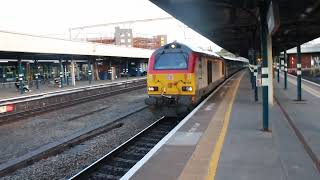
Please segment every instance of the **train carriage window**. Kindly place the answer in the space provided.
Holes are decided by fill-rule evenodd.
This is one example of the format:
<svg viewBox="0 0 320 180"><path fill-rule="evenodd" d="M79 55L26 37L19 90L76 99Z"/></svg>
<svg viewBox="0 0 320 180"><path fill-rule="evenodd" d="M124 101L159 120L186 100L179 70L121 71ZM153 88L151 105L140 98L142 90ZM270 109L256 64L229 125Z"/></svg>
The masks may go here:
<svg viewBox="0 0 320 180"><path fill-rule="evenodd" d="M207 69L208 83L209 85L212 81L212 63L209 59L207 62Z"/></svg>
<svg viewBox="0 0 320 180"><path fill-rule="evenodd" d="M222 75L225 75L225 64L226 63L222 62Z"/></svg>
<svg viewBox="0 0 320 180"><path fill-rule="evenodd" d="M188 69L188 54L186 53L177 52L173 52L171 53L163 53L156 56L155 60L154 69L159 70L167 70L180 69L178 70Z"/></svg>
<svg viewBox="0 0 320 180"><path fill-rule="evenodd" d="M202 69L202 62L200 61L202 61L200 57L196 62L198 62L198 74L197 72L198 79L202 79L202 72L203 74Z"/></svg>

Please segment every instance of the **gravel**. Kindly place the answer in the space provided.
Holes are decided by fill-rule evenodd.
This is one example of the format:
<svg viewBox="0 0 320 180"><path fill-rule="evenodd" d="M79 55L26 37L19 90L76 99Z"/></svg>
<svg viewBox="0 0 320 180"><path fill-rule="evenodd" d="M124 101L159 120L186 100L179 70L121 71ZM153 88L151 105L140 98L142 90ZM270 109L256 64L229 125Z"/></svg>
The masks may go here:
<svg viewBox="0 0 320 180"><path fill-rule="evenodd" d="M130 138L137 133L155 121L157 118L152 115L149 110L145 109L122 120L123 126L100 135L73 147L65 151L60 154L41 160L25 168L18 170L10 175L0 179L65 179L69 178L107 153Z"/></svg>
<svg viewBox="0 0 320 180"><path fill-rule="evenodd" d="M23 155L29 152L37 149L45 145L56 141L64 137L66 137L77 132L82 131L91 126L103 123L107 121L112 121L120 115L125 113L129 110L144 106L144 99L146 96L145 88L137 90L85 103L62 109L28 118L23 120L0 126L0 140L1 144L0 149L0 163L3 163L9 160ZM79 118L73 118L83 114L87 114L89 115ZM90 112L100 110L102 107L102 110L92 114L89 114Z"/></svg>

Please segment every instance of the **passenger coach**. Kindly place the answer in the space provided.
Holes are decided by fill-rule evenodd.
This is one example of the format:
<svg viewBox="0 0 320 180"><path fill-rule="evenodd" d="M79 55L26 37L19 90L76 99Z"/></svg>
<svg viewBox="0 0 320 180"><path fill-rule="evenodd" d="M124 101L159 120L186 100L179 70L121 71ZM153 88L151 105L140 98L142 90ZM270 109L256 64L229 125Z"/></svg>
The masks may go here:
<svg viewBox="0 0 320 180"><path fill-rule="evenodd" d="M197 104L229 76L243 68L247 63L247 61L234 58L224 58L212 52L206 51L188 46L177 42L173 42L158 49L154 52L149 60L147 81L148 97L145 102L155 114L167 116L182 116L192 110L196 104Z"/></svg>

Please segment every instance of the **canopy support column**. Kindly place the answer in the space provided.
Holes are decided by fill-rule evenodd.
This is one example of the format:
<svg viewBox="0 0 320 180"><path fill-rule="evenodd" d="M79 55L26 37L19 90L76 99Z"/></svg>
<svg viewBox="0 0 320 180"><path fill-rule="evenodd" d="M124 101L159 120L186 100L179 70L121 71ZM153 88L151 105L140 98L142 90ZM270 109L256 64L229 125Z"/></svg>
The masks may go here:
<svg viewBox="0 0 320 180"><path fill-rule="evenodd" d="M64 71L63 73L64 70L62 61L60 58L59 62L60 66L60 74L59 72L60 76L60 87L63 88L64 86L64 81L63 77Z"/></svg>
<svg viewBox="0 0 320 180"><path fill-rule="evenodd" d="M258 74L257 60L256 57L256 52L254 49L253 53L253 57L254 73L253 82L254 80L253 84L254 86L254 97L256 103L258 100L258 88L256 82Z"/></svg>
<svg viewBox="0 0 320 180"><path fill-rule="evenodd" d="M287 54L285 49L284 54L284 88L286 91L287 87L287 77L288 65Z"/></svg>
<svg viewBox="0 0 320 180"><path fill-rule="evenodd" d="M70 64L71 74L71 80L72 82L71 81L72 86L76 86L75 77L75 63L72 59L71 61L71 66Z"/></svg>
<svg viewBox="0 0 320 180"><path fill-rule="evenodd" d="M65 71L65 80L67 85L69 86L69 70L68 66L69 62L67 59L65 63L65 69L64 67Z"/></svg>
<svg viewBox="0 0 320 180"><path fill-rule="evenodd" d="M2 73L3 83L7 82L6 81L6 68L4 64L2 67Z"/></svg>
<svg viewBox="0 0 320 180"><path fill-rule="evenodd" d="M88 63L88 76L89 84L93 83L92 82L92 72L91 63L91 59L89 56Z"/></svg>
<svg viewBox="0 0 320 180"><path fill-rule="evenodd" d="M127 58L126 63L126 76L127 80L129 76L129 73L128 75L129 69L128 70L129 66L129 60Z"/></svg>
<svg viewBox="0 0 320 180"><path fill-rule="evenodd" d="M280 62L280 58L277 58L277 65L276 63L277 67L277 83L280 83L280 69L281 63Z"/></svg>
<svg viewBox="0 0 320 180"><path fill-rule="evenodd" d="M36 88L39 89L39 71L38 64L38 60L34 60L35 66L35 74L36 84Z"/></svg>
<svg viewBox="0 0 320 180"><path fill-rule="evenodd" d="M23 75L24 75L22 66L22 62L21 57L18 57L18 74L19 88L20 94L24 94L24 90Z"/></svg>
<svg viewBox="0 0 320 180"><path fill-rule="evenodd" d="M268 3L264 1L263 1L261 5L260 6L260 16L261 22L260 20L261 26L261 43L262 51L261 49L262 55L262 75L261 73L262 80L262 84L261 82L262 88L262 114L263 124L262 122L263 127L262 130L265 131L269 131L269 101L268 103L269 97L269 87L271 80L269 76L271 72L272 75L272 71L273 70L269 71L268 62L269 58L273 59L269 57L271 55L269 54L270 40L271 39L269 36L266 15L267 17L267 11ZM269 42L268 44L268 40L269 38Z"/></svg>
<svg viewBox="0 0 320 180"><path fill-rule="evenodd" d="M301 85L301 76L302 72L301 71L301 48L300 43L297 47L297 101L301 101L302 100Z"/></svg>

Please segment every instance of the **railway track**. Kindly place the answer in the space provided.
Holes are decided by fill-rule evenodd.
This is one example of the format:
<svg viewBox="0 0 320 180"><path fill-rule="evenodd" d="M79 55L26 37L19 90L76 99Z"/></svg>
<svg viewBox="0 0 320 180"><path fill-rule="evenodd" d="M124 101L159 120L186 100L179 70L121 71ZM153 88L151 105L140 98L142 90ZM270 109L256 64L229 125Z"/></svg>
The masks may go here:
<svg viewBox="0 0 320 180"><path fill-rule="evenodd" d="M143 107L138 107L129 111L125 114L119 116L110 122L103 123L86 129L82 131L71 135L60 140L56 142L50 143L36 150L30 152L24 155L11 160L3 164L0 164L0 177L6 176L13 172L17 170L28 166L33 163L46 158L60 153L71 147L79 144L90 139L99 135L105 133L114 129L120 128L124 123L124 119L148 108L145 106L141 106ZM82 115L87 117L87 114Z"/></svg>
<svg viewBox="0 0 320 180"><path fill-rule="evenodd" d="M175 119L162 117L139 133L112 151L101 158L97 161L86 168L74 176L69 179L75 180L78 179L119 179L132 167L150 151L155 145L175 127L179 122Z"/></svg>
<svg viewBox="0 0 320 180"><path fill-rule="evenodd" d="M1 115L0 125L13 122L19 120L34 116L35 115L39 115L39 114L64 108L79 104L90 101L97 100L97 99L106 97L123 93L135 90L142 88L146 86L146 85L147 84L139 82L141 83L137 83L133 84L134 83L117 84L110 86L110 90L102 93L94 95L86 96L62 103L55 103L45 107L41 107L33 109L15 113L11 113L6 115Z"/></svg>

